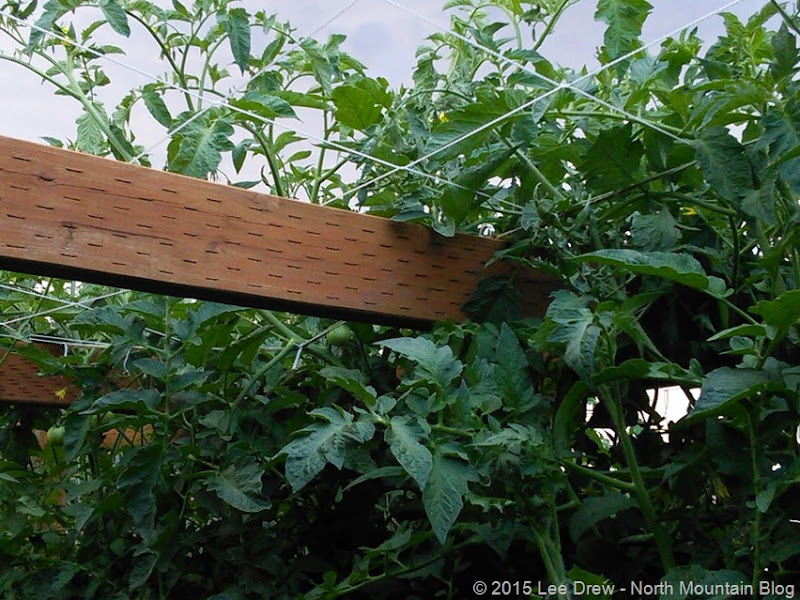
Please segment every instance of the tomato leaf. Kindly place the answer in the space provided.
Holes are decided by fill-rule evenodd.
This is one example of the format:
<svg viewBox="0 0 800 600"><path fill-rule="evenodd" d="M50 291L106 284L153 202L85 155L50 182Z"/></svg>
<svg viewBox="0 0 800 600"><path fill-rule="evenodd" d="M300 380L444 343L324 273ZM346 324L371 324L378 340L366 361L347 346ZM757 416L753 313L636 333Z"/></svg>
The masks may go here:
<svg viewBox="0 0 800 600"><path fill-rule="evenodd" d="M637 274L654 276L669 280L692 288L706 291L713 296L724 297L727 293L725 282L718 278L706 275L701 264L693 257L687 254L660 252L643 252L627 249L606 249L577 256L573 260L577 262L591 262L609 265L617 269Z"/></svg>
<svg viewBox="0 0 800 600"><path fill-rule="evenodd" d="M115 32L126 37L130 36L130 29L125 11L117 0L101 0L99 5L108 23Z"/></svg>
<svg viewBox="0 0 800 600"><path fill-rule="evenodd" d="M739 368L721 367L708 373L703 383L700 396L695 406L685 420L688 423L714 415L724 413L728 408L739 400L751 397L758 392L777 387L777 380L765 371L747 368Z"/></svg>
<svg viewBox="0 0 800 600"><path fill-rule="evenodd" d="M142 89L142 98L147 109L156 121L163 126L169 128L172 124L172 117L164 101L155 84L147 84Z"/></svg>
<svg viewBox="0 0 800 600"><path fill-rule="evenodd" d="M748 189L753 189L753 181L751 165L747 158L742 144L722 127L713 127L702 131L693 144L695 148L697 162L705 178L720 198L734 206L738 206L740 199Z"/></svg>
<svg viewBox="0 0 800 600"><path fill-rule="evenodd" d="M602 520L635 506L635 500L628 495L617 493L606 494L606 495L587 498L573 515L569 524L569 530L570 538L574 541L578 541L585 532Z"/></svg>
<svg viewBox="0 0 800 600"><path fill-rule="evenodd" d="M651 5L644 0L599 0L594 18L607 24L608 26L604 34L604 42L605 54L610 61L625 54L639 46L639 36L641 35L643 23L652 9Z"/></svg>
<svg viewBox="0 0 800 600"><path fill-rule="evenodd" d="M222 159L221 152L233 150L234 145L229 139L233 132L233 128L228 120L224 118L215 118L207 113L191 122L174 136L168 147L168 167L171 171L194 177L205 178L211 173L215 172ZM186 121L191 115L184 112L177 121L182 122Z"/></svg>
<svg viewBox="0 0 800 600"><path fill-rule="evenodd" d="M285 445L281 452L287 455L285 470L287 479L295 492L301 489L322 471L326 463L331 463L339 469L343 468L347 446L350 441L365 442L374 436L374 426L366 421L354 422L352 413L327 407L312 411L310 415L323 419L326 423L316 423L301 430L302 435Z"/></svg>
<svg viewBox="0 0 800 600"><path fill-rule="evenodd" d="M418 417L406 416L396 416L391 419L390 425L386 430L384 438L389 445L390 451L405 470L417 483L421 489L425 489L426 484L433 465L432 453L419 441L426 439L430 432L430 428L425 421Z"/></svg>
<svg viewBox="0 0 800 600"><path fill-rule="evenodd" d="M469 491L468 485L469 481L477 481L477 475L472 467L464 461L436 453L433 458L432 466L423 495L423 503L426 513L435 533L441 544L445 543L449 531L456 520L463 506L463 498Z"/></svg>
<svg viewBox="0 0 800 600"><path fill-rule="evenodd" d="M443 389L447 388L454 378L462 372L463 364L453 356L452 349L448 346L438 347L431 341L423 337L415 338L396 338L379 342L380 345L407 357L416 363L419 371L425 379L437 384Z"/></svg>
<svg viewBox="0 0 800 600"><path fill-rule="evenodd" d="M247 69L250 56L251 42L251 36L249 20L249 13L243 8L232 8L225 12L218 13L218 22L222 23L228 36L228 39L235 63L240 69L244 73Z"/></svg>
<svg viewBox="0 0 800 600"><path fill-rule="evenodd" d="M231 506L243 512L252 513L259 512L270 507L271 503L261 496L264 471L255 461L251 461L244 465L231 465L227 467L216 476L209 480L206 485L208 490L213 491L224 501Z"/></svg>

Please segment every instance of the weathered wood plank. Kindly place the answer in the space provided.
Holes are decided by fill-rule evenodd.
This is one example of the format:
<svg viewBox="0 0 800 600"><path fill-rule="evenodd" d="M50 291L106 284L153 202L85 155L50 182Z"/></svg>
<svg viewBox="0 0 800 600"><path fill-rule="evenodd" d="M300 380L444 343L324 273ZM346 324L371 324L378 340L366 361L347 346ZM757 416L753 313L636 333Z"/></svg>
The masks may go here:
<svg viewBox="0 0 800 600"><path fill-rule="evenodd" d="M6 356L7 350L0 349L0 402L9 403L66 406L75 400L78 396L79 391L76 382L62 376L55 375L39 376L40 368L33 362L27 358L13 352ZM50 350L44 345L40 345L41 349Z"/></svg>
<svg viewBox="0 0 800 600"><path fill-rule="evenodd" d="M496 240L464 235L444 239L425 227L295 201L0 136L0 268L167 294L353 320L422 326L436 320L464 318L461 307L482 277L508 269L499 263L486 270L484 265L502 245ZM516 277L525 297L525 314L542 314L554 284L553 279L531 271Z"/></svg>

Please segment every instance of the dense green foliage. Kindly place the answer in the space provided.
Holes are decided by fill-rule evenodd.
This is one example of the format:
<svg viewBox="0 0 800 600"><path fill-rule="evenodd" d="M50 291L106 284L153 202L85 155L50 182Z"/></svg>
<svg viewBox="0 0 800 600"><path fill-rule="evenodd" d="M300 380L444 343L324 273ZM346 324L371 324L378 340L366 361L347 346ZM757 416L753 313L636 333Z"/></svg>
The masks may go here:
<svg viewBox="0 0 800 600"><path fill-rule="evenodd" d="M692 31L634 55L649 6L645 0L599 0L595 17L606 26L600 73L586 75L555 66L537 51L570 1L451 1L452 27L419 49L412 88L394 90L341 50L341 36L323 43L295 37L291 27L215 0L162 9L144 0L102 0L96 9L79 0L48 0L42 13L9 1L0 17L0 28L20 49L0 58L30 69L83 106L75 139L52 144L149 164L130 123L138 104L170 135L167 170L231 181L227 168L261 170L261 180L233 183L389 217L427 224L444 236L458 231L502 235L511 243L498 259L550 271L564 280L543 319L520 318L513 281L487 280L468 305L472 321L419 332L352 323L352 334L328 336L340 323L126 291L98 299L107 289L3 272L0 296L5 347L36 334L103 344L57 357L30 346L22 349L48 373L66 373L84 382L82 396L66 411L11 405L0 412L0 598L466 598L478 579L541 582L796 582L800 573L800 516L794 496L800 476L800 290L800 117L797 39L800 17L773 1L745 22L725 13L726 34L706 49ZM91 42L104 26L123 37L142 27L162 53L167 75L130 92L109 115L101 103L104 55L124 54L123 48ZM648 389L680 386L691 399L689 416L669 424ZM321 139L310 145L291 129L298 112L321 123ZM65 426L64 444L39 445L32 431ZM95 11L101 20L78 31L68 23L70 11ZM23 29L19 20L30 20L61 37ZM239 71L252 78L241 91L231 82Z"/></svg>

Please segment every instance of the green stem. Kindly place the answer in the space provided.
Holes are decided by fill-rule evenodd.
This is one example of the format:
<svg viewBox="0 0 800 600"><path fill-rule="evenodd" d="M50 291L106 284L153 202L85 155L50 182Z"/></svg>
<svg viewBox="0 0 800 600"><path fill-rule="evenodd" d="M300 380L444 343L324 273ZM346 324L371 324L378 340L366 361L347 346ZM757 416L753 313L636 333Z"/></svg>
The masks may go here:
<svg viewBox="0 0 800 600"><path fill-rule="evenodd" d="M446 433L450 435L467 438L471 438L473 434L470 432L444 425L435 424L430 426L432 431L437 431L442 433ZM439 414L442 414L441 410Z"/></svg>
<svg viewBox="0 0 800 600"><path fill-rule="evenodd" d="M562 460L561 464L572 470L598 482L615 488L621 491L628 492L633 492L636 488L634 484L630 482L623 481L617 478L574 463L568 460Z"/></svg>
<svg viewBox="0 0 800 600"><path fill-rule="evenodd" d="M564 11L570 3L571 0L563 0L561 4L557 7L552 16L532 48L532 51L536 52L541 46L552 30Z"/></svg>
<svg viewBox="0 0 800 600"><path fill-rule="evenodd" d="M267 372L281 361L295 346L294 342L290 342L283 347L277 354L250 377L232 404L230 409L228 422L226 428L229 434L232 425L234 416L238 410L240 405L249 394L254 386Z"/></svg>
<svg viewBox="0 0 800 600"><path fill-rule="evenodd" d="M172 68L177 78L181 88L185 90L189 87L185 77L185 74L174 60L170 52L170 48L166 46L156 32L154 27L152 27L136 12L126 9L125 13L143 26L143 27L151 36L159 46L163 55ZM183 93L189 110L194 112L194 107L191 95L185 91Z"/></svg>
<svg viewBox="0 0 800 600"><path fill-rule="evenodd" d="M636 189L662 178L679 172L697 164L694 160L656 174L622 188L601 194L591 198L590 203L592 205L624 195ZM572 216L584 209L584 203L567 209L563 214L566 216Z"/></svg>
<svg viewBox="0 0 800 600"><path fill-rule="evenodd" d="M670 191L665 191L661 192L657 191L650 191L649 194L656 197L669 197L681 200L690 204L692 204L713 212L730 217L735 217L739 214L735 210L719 206L702 200L691 195Z"/></svg>
<svg viewBox="0 0 800 600"><path fill-rule="evenodd" d="M754 503L753 538L753 563L752 582L755 590L759 582L761 575L761 546L760 542L761 524L761 512L756 503ZM747 423L751 457L751 466L753 474L753 489L754 499L756 499L760 491L759 487L760 473L758 465L757 441L753 416L752 411L748 411Z"/></svg>
<svg viewBox="0 0 800 600"><path fill-rule="evenodd" d="M429 558L418 564L403 567L394 571L387 571L379 575L370 575L357 583L353 584L349 584L342 588L334 591L335 596L325 596L329 598L335 598L348 595L368 585L384 580L391 581L414 572L422 569L442 559L444 552L440 553L435 553ZM464 543L451 547L448 552L454 552L462 549L468 547L471 543ZM420 534L420 538L421 536L430 534Z"/></svg>
<svg viewBox="0 0 800 600"><path fill-rule="evenodd" d="M600 388L597 396L602 398L613 420L630 472L636 498L642 513L655 540L665 573L669 571L675 564L670 541L658 518L657 514L650 498L641 473L632 443L624 421L622 406L619 396L615 394L609 394L607 390Z"/></svg>
<svg viewBox="0 0 800 600"><path fill-rule="evenodd" d="M313 204L318 204L319 189L323 181L323 168L326 151L326 147L324 144L319 151L316 168L316 172L311 192L309 195L309 201ZM323 138L326 142L330 134L328 123L328 114L325 110L323 113Z"/></svg>
<svg viewBox="0 0 800 600"><path fill-rule="evenodd" d="M565 195L553 185L536 166L525 153L518 148L514 150L516 156L521 160L526 167L550 194L554 198L559 201L565 201ZM510 149L514 149L514 145L504 136L499 136L502 142Z"/></svg>
<svg viewBox="0 0 800 600"><path fill-rule="evenodd" d="M201 72L201 73L198 79L198 97L197 110L201 112L202 108L203 100L206 86L205 81L213 55L226 39L227 38L223 37L210 47L205 58Z"/></svg>
<svg viewBox="0 0 800 600"><path fill-rule="evenodd" d="M729 223L731 230L733 241L733 265L731 279L731 287L734 293L734 299L736 296L738 285L740 254L741 251L740 246L739 234L736 222L733 216L729 216Z"/></svg>
<svg viewBox="0 0 800 600"><path fill-rule="evenodd" d="M67 67L61 64L53 61L55 65L68 80L71 91L71 95L83 105L85 111L95 122L107 138L109 143L113 146L126 162L130 162L133 156L128 153L124 146L108 126L107 117L101 116L92 102L82 91L79 84L72 73L72 61L68 54Z"/></svg>
<svg viewBox="0 0 800 600"><path fill-rule="evenodd" d="M780 3L776 0L770 0L770 2L776 9L782 17L784 21L796 34L800 35L800 27L796 24L794 19L786 12Z"/></svg>
<svg viewBox="0 0 800 600"><path fill-rule="evenodd" d="M277 163L269 141L263 134L254 127L246 123L241 123L241 126L250 132L261 147L267 161L273 180L273 187L274 191L277 196L286 197L279 170Z"/></svg>

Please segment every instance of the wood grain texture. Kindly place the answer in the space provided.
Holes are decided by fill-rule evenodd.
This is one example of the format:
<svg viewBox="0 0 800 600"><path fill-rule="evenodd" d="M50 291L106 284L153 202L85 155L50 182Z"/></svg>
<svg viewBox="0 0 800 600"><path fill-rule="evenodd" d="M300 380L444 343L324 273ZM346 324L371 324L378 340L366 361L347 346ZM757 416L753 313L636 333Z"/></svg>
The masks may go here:
<svg viewBox="0 0 800 600"><path fill-rule="evenodd" d="M40 368L28 358L12 352L7 356L8 350L0 349L0 402L26 404L65 406L74 401L78 396L79 391L76 382L62 376L52 375L40 375ZM41 350L52 351L55 347L42 344L38 346Z"/></svg>
<svg viewBox="0 0 800 600"><path fill-rule="evenodd" d="M240 305L351 320L425 328L437 320L465 318L461 307L484 277L507 272L508 266L496 262L489 270L483 266L503 245L496 240L466 235L445 238L420 225L406 224L343 210L322 207L0 136L0 269L78 280L163 294L213 300ZM0 368L0 401L64 405L77 397L79 384L60 377L41 377L37 365L13 353ZM523 271L514 278L523 295L523 314L531 316L543 314L556 281L535 271Z"/></svg>
<svg viewBox="0 0 800 600"><path fill-rule="evenodd" d="M484 265L502 245L496 240L466 235L444 238L425 227L300 202L0 136L0 268L174 295L216 300L236 304L362 321L423 326L439 319L463 319L461 307L482 278L509 268L499 264L485 270ZM533 270L516 277L525 297L525 314L542 314L555 282Z"/></svg>

